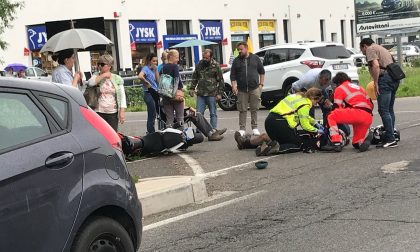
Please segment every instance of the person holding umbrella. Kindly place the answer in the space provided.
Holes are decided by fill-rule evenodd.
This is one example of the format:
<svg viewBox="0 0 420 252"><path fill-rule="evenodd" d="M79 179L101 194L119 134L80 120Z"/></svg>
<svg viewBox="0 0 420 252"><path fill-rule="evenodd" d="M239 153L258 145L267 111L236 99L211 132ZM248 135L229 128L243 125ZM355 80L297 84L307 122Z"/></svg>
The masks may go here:
<svg viewBox="0 0 420 252"><path fill-rule="evenodd" d="M72 71L72 69L74 65L75 61L74 54L74 50L72 49L66 49L68 50L63 50L58 52L58 55L57 60L59 64L60 65L56 68L55 68L52 74L52 81L54 82L72 86L78 88L79 83L82 79L82 74L80 71L76 72L73 76Z"/></svg>
<svg viewBox="0 0 420 252"><path fill-rule="evenodd" d="M99 87L98 100L98 105L95 109L95 112L105 120L116 131L118 131L118 122L123 123L125 122L126 97L124 89L124 82L122 78L118 75L111 73L111 69L113 64L113 59L111 55L101 55L98 60L98 67L100 71L99 73L95 73L88 81L88 85L92 87L97 86Z"/></svg>

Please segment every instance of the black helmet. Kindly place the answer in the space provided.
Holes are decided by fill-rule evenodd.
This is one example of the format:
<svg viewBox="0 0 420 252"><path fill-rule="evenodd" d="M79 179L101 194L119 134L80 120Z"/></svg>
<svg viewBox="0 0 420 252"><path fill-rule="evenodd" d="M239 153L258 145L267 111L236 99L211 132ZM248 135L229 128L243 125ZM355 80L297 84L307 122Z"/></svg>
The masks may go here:
<svg viewBox="0 0 420 252"><path fill-rule="evenodd" d="M380 143L384 140L385 134L385 129L383 125L379 125L374 128L370 128L373 132L373 137L371 143L371 144L375 144L375 145ZM400 132L396 129L394 127L394 135L395 139L397 142L400 141Z"/></svg>

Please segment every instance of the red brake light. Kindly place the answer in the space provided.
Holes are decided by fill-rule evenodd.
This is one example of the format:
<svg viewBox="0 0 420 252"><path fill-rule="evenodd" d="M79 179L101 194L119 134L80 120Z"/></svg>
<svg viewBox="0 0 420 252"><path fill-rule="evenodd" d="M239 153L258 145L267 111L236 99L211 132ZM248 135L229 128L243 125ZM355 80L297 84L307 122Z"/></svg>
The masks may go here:
<svg viewBox="0 0 420 252"><path fill-rule="evenodd" d="M121 140L119 136L110 125L92 110L81 106L80 110L85 119L112 145L112 147L121 151L122 149L121 144Z"/></svg>
<svg viewBox="0 0 420 252"><path fill-rule="evenodd" d="M310 68L312 69L315 68L322 68L325 62L326 61L316 60L309 60L305 61L301 61L301 64L305 64L306 65Z"/></svg>

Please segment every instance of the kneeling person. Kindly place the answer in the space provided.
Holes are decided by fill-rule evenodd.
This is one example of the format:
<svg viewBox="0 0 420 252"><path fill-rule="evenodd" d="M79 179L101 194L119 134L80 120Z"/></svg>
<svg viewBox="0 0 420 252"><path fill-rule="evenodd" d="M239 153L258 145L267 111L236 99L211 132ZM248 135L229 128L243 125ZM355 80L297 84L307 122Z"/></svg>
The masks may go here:
<svg viewBox="0 0 420 252"><path fill-rule="evenodd" d="M361 152L368 150L373 136L369 129L372 123L372 111L374 106L371 100L368 96L363 88L358 85L351 83L351 80L345 72L339 72L333 79L333 81L337 86L334 92L334 100L333 109L327 118L332 145L333 146L325 146L325 148L336 148L342 140L341 136L339 133L337 124L352 124L354 133L352 141L353 147L357 149Z"/></svg>

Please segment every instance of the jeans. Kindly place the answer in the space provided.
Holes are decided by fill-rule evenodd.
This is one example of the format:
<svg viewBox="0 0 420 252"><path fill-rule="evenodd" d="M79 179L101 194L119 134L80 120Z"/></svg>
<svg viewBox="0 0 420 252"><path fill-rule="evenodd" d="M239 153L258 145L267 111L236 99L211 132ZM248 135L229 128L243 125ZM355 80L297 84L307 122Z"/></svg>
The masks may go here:
<svg viewBox="0 0 420 252"><path fill-rule="evenodd" d="M197 107L196 105L197 112L201 113L203 116L206 109L206 106L208 106L210 114L210 122L211 126L215 129L217 128L217 115L216 98L213 96L197 96Z"/></svg>
<svg viewBox="0 0 420 252"><path fill-rule="evenodd" d="M395 139L394 134L395 122L394 105L396 92L399 86L399 81L395 81L387 74L389 73L385 73L379 77L378 83L379 89L379 94L377 98L378 107L378 111L381 117L384 126L385 132L384 140L387 142L394 141Z"/></svg>
<svg viewBox="0 0 420 252"><path fill-rule="evenodd" d="M153 133L155 132L155 128L156 110L156 105L154 100L151 94L147 91L145 91L144 94L144 100L147 106L147 116L148 114L147 121L147 132L149 133Z"/></svg>

